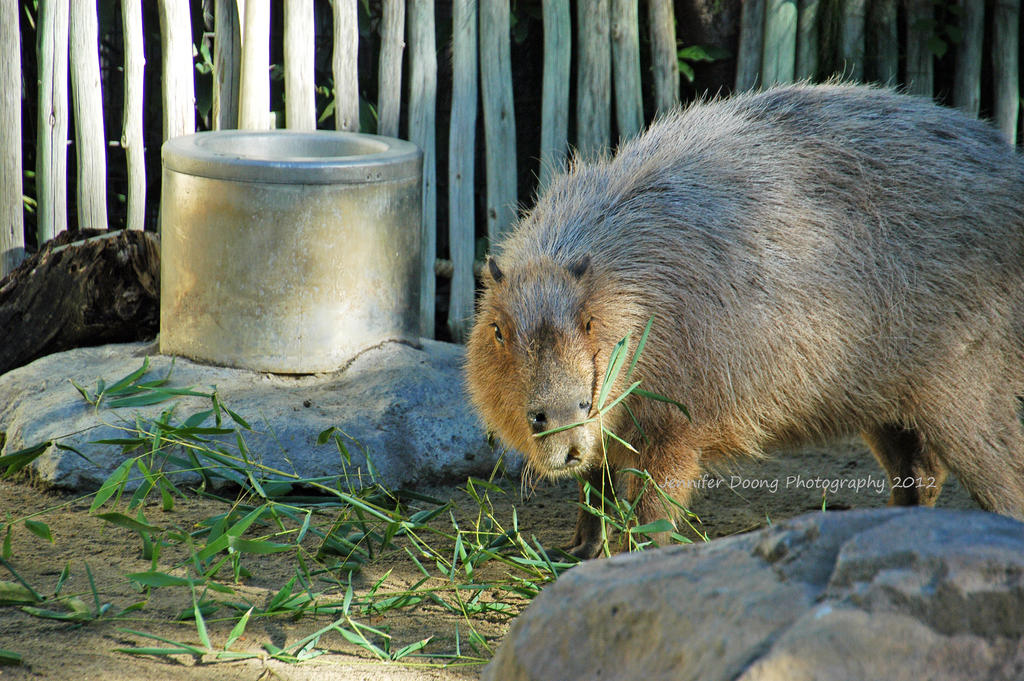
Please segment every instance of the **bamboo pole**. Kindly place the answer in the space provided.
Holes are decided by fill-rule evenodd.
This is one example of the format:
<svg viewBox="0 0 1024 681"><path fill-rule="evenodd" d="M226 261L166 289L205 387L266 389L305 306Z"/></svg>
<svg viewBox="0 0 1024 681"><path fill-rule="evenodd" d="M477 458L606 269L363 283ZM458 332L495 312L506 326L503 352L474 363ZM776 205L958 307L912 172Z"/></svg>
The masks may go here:
<svg viewBox="0 0 1024 681"><path fill-rule="evenodd" d="M897 0L874 0L871 5L868 34L871 38L869 51L873 68L869 76L878 82L887 85L894 85L898 82L899 46Z"/></svg>
<svg viewBox="0 0 1024 681"><path fill-rule="evenodd" d="M475 287L473 269L475 239L474 172L478 90L477 45L477 0L455 0L453 7L453 59L452 70L453 84L449 142L448 190L449 202L449 249L453 267L447 325L453 338L461 342L467 337L472 320Z"/></svg>
<svg viewBox="0 0 1024 681"><path fill-rule="evenodd" d="M242 20L240 14L241 8L236 0L216 0L215 9L214 72L213 103L213 126L215 130L236 129L238 126L241 55Z"/></svg>
<svg viewBox="0 0 1024 681"><path fill-rule="evenodd" d="M846 0L843 4L841 35L841 44L843 63L843 76L854 81L864 81L865 35L866 11L867 0Z"/></svg>
<svg viewBox="0 0 1024 681"><path fill-rule="evenodd" d="M423 152L422 220L421 225L420 326L421 336L434 338L436 281L434 265L437 255L436 226L436 154L435 147L437 71L435 36L434 0L410 0L408 8L408 32L410 57L409 130L409 139L419 145Z"/></svg>
<svg viewBox="0 0 1024 681"><path fill-rule="evenodd" d="M819 0L798 0L797 39L795 75L797 80L812 80L817 77L818 65L819 32L818 21Z"/></svg>
<svg viewBox="0 0 1024 681"><path fill-rule="evenodd" d="M99 41L97 8L94 0L72 0L70 15L70 60L75 123L75 134L77 165L77 202L78 228L108 229L106 204L106 138L104 130L99 62Z"/></svg>
<svg viewBox="0 0 1024 681"><path fill-rule="evenodd" d="M615 87L616 121L620 140L626 140L638 135L644 126L639 45L638 0L612 0L611 38L612 43L613 82Z"/></svg>
<svg viewBox="0 0 1024 681"><path fill-rule="evenodd" d="M984 3L977 0L959 0L958 5L961 10L961 19L962 39L957 46L957 55L953 91L953 104L970 115L977 116L980 108L980 87L982 64L982 45L984 37Z"/></svg>
<svg viewBox="0 0 1024 681"><path fill-rule="evenodd" d="M764 41L763 28L764 24L765 0L744 0L742 5L735 85L736 91L741 92L751 90L759 87L762 67L762 56Z"/></svg>
<svg viewBox="0 0 1024 681"><path fill-rule="evenodd" d="M934 18L933 3L919 0L906 0L906 32L905 49L906 53L905 80L908 93L931 97L933 96L934 66L933 55L928 45L931 28Z"/></svg>
<svg viewBox="0 0 1024 681"><path fill-rule="evenodd" d="M1020 0L997 0L994 6L992 55L994 90L994 122L1011 144L1016 144L1020 104L1019 53Z"/></svg>
<svg viewBox="0 0 1024 681"><path fill-rule="evenodd" d="M241 62L239 96L239 128L249 130L264 130L276 127L271 118L270 107L269 69L270 59L269 49L270 9L269 0L245 0L244 15L242 19Z"/></svg>
<svg viewBox="0 0 1024 681"><path fill-rule="evenodd" d="M37 60L39 75L39 94L36 165L37 211L37 243L41 245L67 229L66 171L67 167L68 93L69 5L63 0L40 0L37 33Z"/></svg>
<svg viewBox="0 0 1024 681"><path fill-rule="evenodd" d="M402 61L404 48L405 14L405 0L384 0L381 42L380 64L378 80L378 134L397 137L399 132L401 105Z"/></svg>
<svg viewBox="0 0 1024 681"><path fill-rule="evenodd" d="M544 58L542 96L541 146L540 153L539 191L547 186L553 175L564 168L568 145L571 38L571 18L568 0L544 0L543 9L544 37Z"/></svg>
<svg viewBox="0 0 1024 681"><path fill-rule="evenodd" d="M611 94L610 43L610 0L577 0L577 37L579 58L577 76L576 134L578 151L583 158L596 158L608 149L610 141L610 98Z"/></svg>
<svg viewBox="0 0 1024 681"><path fill-rule="evenodd" d="M0 0L0 120L6 122L0 128L0 280L13 270L25 257L22 168L21 109L21 51L19 27L19 0Z"/></svg>
<svg viewBox="0 0 1024 681"><path fill-rule="evenodd" d="M516 140L511 71L510 24L509 0L486 0L479 8L479 44L482 105L484 120L487 196L487 230L490 246L494 245L500 235L511 227L515 219L518 196L516 166Z"/></svg>
<svg viewBox="0 0 1024 681"><path fill-rule="evenodd" d="M146 184L143 115L143 98L145 58L144 54L141 0L123 0L121 4L124 39L124 86L123 123L120 143L126 154L127 172L127 214L126 225L128 229L143 230L145 225L145 206Z"/></svg>
<svg viewBox="0 0 1024 681"><path fill-rule="evenodd" d="M191 25L187 0L158 0L163 56L163 140L192 133L195 129L195 91L193 74Z"/></svg>
<svg viewBox="0 0 1024 681"><path fill-rule="evenodd" d="M656 113L663 114L677 107L680 100L680 82L678 66L674 9L672 0L648 0L648 14L650 33L654 96Z"/></svg>
<svg viewBox="0 0 1024 681"><path fill-rule="evenodd" d="M332 63L335 86L335 121L337 130L357 132L360 130L357 58L358 50L358 9L357 0L333 0L334 20L334 50Z"/></svg>
<svg viewBox="0 0 1024 681"><path fill-rule="evenodd" d="M315 29L313 0L288 0L284 5L284 36L285 122L287 128L298 130L316 130L316 114L314 68Z"/></svg>
<svg viewBox="0 0 1024 681"><path fill-rule="evenodd" d="M796 0L767 0L765 5L764 26L764 38L762 51L761 82L767 87L777 84L793 82L795 74L797 18Z"/></svg>

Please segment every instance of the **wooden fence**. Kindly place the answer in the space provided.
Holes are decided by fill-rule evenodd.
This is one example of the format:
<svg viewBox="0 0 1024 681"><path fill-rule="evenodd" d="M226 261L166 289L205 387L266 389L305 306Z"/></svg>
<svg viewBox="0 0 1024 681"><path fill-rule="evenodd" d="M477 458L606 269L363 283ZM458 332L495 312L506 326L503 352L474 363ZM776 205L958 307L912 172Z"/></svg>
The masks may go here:
<svg viewBox="0 0 1024 681"><path fill-rule="evenodd" d="M681 94L673 0L543 0L543 83L540 149L517 150L511 61L509 0L451 0L452 72L446 197L437 197L438 33L434 0L377 0L381 10L377 113L379 134L397 136L404 106L409 138L425 150L421 321L424 335L434 335L436 272L452 277L446 322L453 338L464 338L473 308L475 235L480 231L492 241L513 224L518 206L517 159L540 159L536 169L541 188L564 163L569 149L570 114L575 112L575 147L586 158L636 134L656 113L677 106ZM100 87L96 0L39 0L36 47L39 90L35 177L38 244L66 229L69 98L75 120L77 225L106 228L107 171ZM837 46L842 72L849 78L906 84L909 91L934 94L935 3L930 0L843 0ZM269 102L271 0L215 0L212 125L216 129L274 127ZM736 59L736 90L826 75L820 62L826 50L821 13L825 0L744 0ZM961 0L953 103L978 114L982 64L992 64L993 117L1010 139L1015 139L1021 98L1018 74L1020 0L994 1L990 61L982 59L985 2ZM19 0L0 0L0 274L7 274L25 255L22 151ZM145 174L142 112L143 82L142 0L121 1L124 50L123 127L118 144L125 150L127 229L142 229L147 184L160 181ZM196 118L192 27L188 0L159 0L163 139L194 132ZM284 0L285 126L296 130L317 127L313 62L314 0ZM332 0L334 116L338 130L359 129L357 0ZM446 200L449 258L437 260L437 201ZM479 184L486 187L485 229L478 229L473 189ZM647 73L641 71L640 26L647 26ZM478 99L481 104L484 148L476 149ZM484 156L485 178L473 176L478 156ZM644 82L654 109L644 112ZM570 82L575 59L575 88Z"/></svg>

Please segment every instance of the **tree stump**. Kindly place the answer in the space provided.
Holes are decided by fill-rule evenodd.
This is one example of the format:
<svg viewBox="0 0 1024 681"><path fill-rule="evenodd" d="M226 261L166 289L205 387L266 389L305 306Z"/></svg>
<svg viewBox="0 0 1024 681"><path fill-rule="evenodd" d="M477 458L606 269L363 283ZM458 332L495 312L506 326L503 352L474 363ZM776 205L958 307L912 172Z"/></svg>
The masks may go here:
<svg viewBox="0 0 1024 681"><path fill-rule="evenodd" d="M159 324L159 240L155 234L136 230L109 232L102 230L84 230L73 234L64 232L23 263L0 282L0 375L51 353L78 347L150 339L157 335Z"/></svg>

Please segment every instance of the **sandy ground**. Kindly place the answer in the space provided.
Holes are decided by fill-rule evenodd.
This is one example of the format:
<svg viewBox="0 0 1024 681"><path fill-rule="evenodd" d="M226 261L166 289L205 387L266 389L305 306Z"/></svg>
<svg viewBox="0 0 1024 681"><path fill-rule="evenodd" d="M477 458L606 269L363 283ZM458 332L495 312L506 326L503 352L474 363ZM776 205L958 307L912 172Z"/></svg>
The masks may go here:
<svg viewBox="0 0 1024 681"><path fill-rule="evenodd" d="M160 659L137 657L114 651L119 648L162 644L123 630L139 630L195 645L198 641L194 623L173 621L184 604L181 589L159 589L148 600L124 575L149 570L150 562L141 558L138 534L112 526L88 514L89 500L41 490L26 482L0 481L0 497L6 519L13 519L11 568L44 596L53 592L65 564L71 568L63 593L78 593L88 605L93 601L85 568L88 563L102 602L111 604L111 613L145 600L145 607L121 618L106 618L84 623L64 622L32 616L13 605L0 606L0 648L20 653L21 665L0 667L0 681L19 679L137 680L378 679L389 680L479 678L482 666L442 667L437 661L409 664L380 662L334 633L323 636L318 647L326 653L310 662L294 665L271 660L213 661L209 654L199 662L188 656ZM804 512L884 506L888 493L882 471L859 441L780 454L762 462L741 462L705 481L692 507L711 538L749 531ZM546 547L568 544L574 516L575 483L541 484L529 498L522 497L518 480L501 481L508 494L495 495L497 517L509 517L514 503L523 535L535 535ZM398 646L435 635L429 651L453 650L456 618L433 605L395 611L368 623L388 629ZM283 647L331 622L321 616L296 619L277 618L254 620L234 648L257 651L268 641ZM284 560L268 554L246 562L253 575L237 587L234 598L264 603L294 574L293 557ZM225 509L224 504L191 497L167 513L155 506L146 508L149 522L186 528ZM363 589L391 570L387 583L397 589L414 583L420 574L403 554L377 562L362 572L353 585ZM498 645L512 618L497 614L474 622L491 646ZM949 480L938 505L955 508L977 508L958 483ZM37 518L49 524L54 540L53 545L29 533L20 520L51 508ZM208 622L213 646L223 645L233 623L211 616ZM431 492L459 499L460 514L471 513L464 494L454 487ZM161 569L175 561L170 548L161 558ZM0 566L0 581L14 581L9 571Z"/></svg>

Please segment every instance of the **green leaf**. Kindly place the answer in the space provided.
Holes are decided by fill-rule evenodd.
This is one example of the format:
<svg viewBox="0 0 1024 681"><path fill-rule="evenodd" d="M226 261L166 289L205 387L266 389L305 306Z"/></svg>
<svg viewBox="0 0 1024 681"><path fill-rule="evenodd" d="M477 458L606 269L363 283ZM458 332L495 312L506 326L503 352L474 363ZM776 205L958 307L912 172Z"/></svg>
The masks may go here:
<svg viewBox="0 0 1024 681"><path fill-rule="evenodd" d="M674 405L683 412L687 419L693 421L686 406L679 402L670 398L648 391L637 388L633 392L638 395L646 398L667 403Z"/></svg>
<svg viewBox="0 0 1024 681"><path fill-rule="evenodd" d="M7 466L7 470L4 472L3 477L9 477L25 467L45 453L53 441L47 441L14 452L6 455L0 456L0 467Z"/></svg>
<svg viewBox="0 0 1024 681"><path fill-rule="evenodd" d="M232 549L243 553L258 554L269 554L283 552L296 549L295 545L277 543L261 540L251 540L232 537L229 534L228 546Z"/></svg>
<svg viewBox="0 0 1024 681"><path fill-rule="evenodd" d="M653 534L665 532L674 532L676 529L670 521L664 518L662 518L651 523L646 524L631 528L629 531L634 534Z"/></svg>
<svg viewBox="0 0 1024 681"><path fill-rule="evenodd" d="M628 380L631 376L637 364L643 350L646 344L647 340L655 319L653 314L648 320L638 342L625 377Z"/></svg>
<svg viewBox="0 0 1024 681"><path fill-rule="evenodd" d="M0 665L5 666L19 665L22 661L22 657L19 653L3 649L0 649Z"/></svg>
<svg viewBox="0 0 1024 681"><path fill-rule="evenodd" d="M18 583L5 581L0 583L0 605L20 605L36 603L40 600L34 592L23 585Z"/></svg>
<svg viewBox="0 0 1024 681"><path fill-rule="evenodd" d="M112 496L122 490L135 463L136 459L132 458L128 458L123 461L107 478L99 490L98 490L89 510L90 513L94 512L105 503Z"/></svg>
<svg viewBox="0 0 1024 681"><path fill-rule="evenodd" d="M122 378L106 389L98 388L97 392L109 395L122 392L132 384L136 382L148 371L149 365L149 357L144 357L142 365L137 369Z"/></svg>
<svg viewBox="0 0 1024 681"><path fill-rule="evenodd" d="M96 514L97 517L116 526L142 533L155 533L160 532L162 528L137 520L118 512L111 512L107 513Z"/></svg>
<svg viewBox="0 0 1024 681"><path fill-rule="evenodd" d="M40 521L26 519L24 522L25 527L31 532L37 536L54 545L54 541L48 525Z"/></svg>
<svg viewBox="0 0 1024 681"><path fill-rule="evenodd" d="M249 620L254 608L250 607L234 626L229 634L226 642L224 646L224 650L227 651L243 634L247 626Z"/></svg>
<svg viewBox="0 0 1024 681"><path fill-rule="evenodd" d="M191 579L154 571L149 571L138 573L132 573L125 575L130 579L144 586L155 587L180 586L187 586L191 587L193 583Z"/></svg>
<svg viewBox="0 0 1024 681"><path fill-rule="evenodd" d="M30 615L42 618L63 621L87 621L93 619L89 612L74 611L69 612L57 611L30 606L24 606L20 609Z"/></svg>

